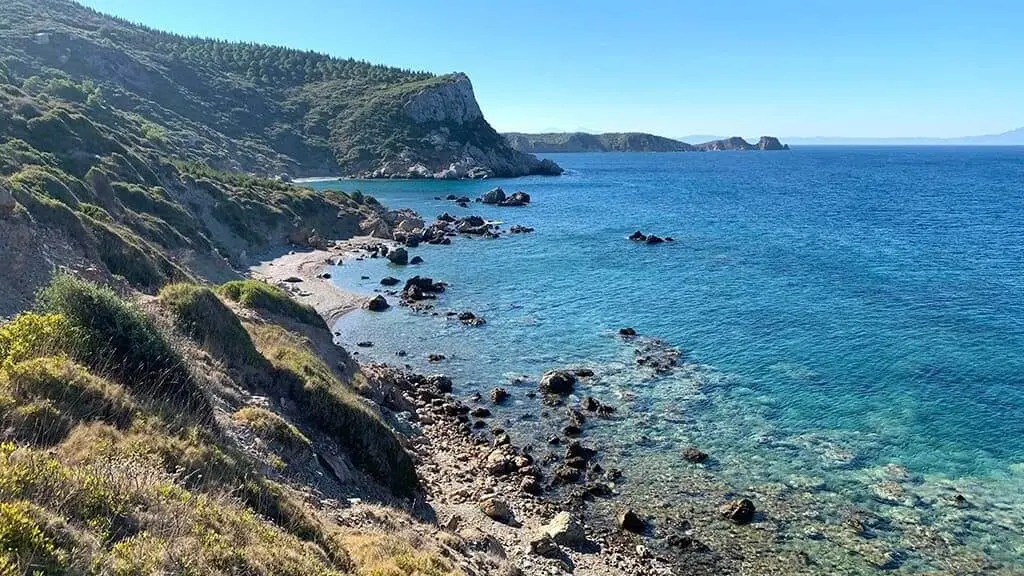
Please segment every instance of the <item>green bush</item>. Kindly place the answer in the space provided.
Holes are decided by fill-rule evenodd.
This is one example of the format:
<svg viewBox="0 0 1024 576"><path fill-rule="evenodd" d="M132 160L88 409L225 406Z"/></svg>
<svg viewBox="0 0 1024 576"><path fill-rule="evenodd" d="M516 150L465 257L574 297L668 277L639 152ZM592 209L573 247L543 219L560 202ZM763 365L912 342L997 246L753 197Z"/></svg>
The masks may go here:
<svg viewBox="0 0 1024 576"><path fill-rule="evenodd" d="M219 288L219 292L227 298L249 308L279 314L309 325L326 328L326 323L312 307L295 301L281 289L261 281L253 280L240 280L226 283Z"/></svg>
<svg viewBox="0 0 1024 576"><path fill-rule="evenodd" d="M253 327L258 348L278 370L279 393L294 401L306 420L333 437L340 445L346 448L354 463L397 494L409 495L418 487L418 480L412 460L401 444L395 432L351 390L339 381L330 370L298 337L278 327L265 325Z"/></svg>
<svg viewBox="0 0 1024 576"><path fill-rule="evenodd" d="M262 408L249 406L236 411L232 416L233 420L248 427L265 440L291 451L297 451L308 449L311 445L311 441L294 426L287 422L277 414Z"/></svg>
<svg viewBox="0 0 1024 576"><path fill-rule="evenodd" d="M64 574L68 568L68 552L59 548L56 544L52 535L48 533L44 512L29 502L23 501L0 502L0 553L0 574Z"/></svg>
<svg viewBox="0 0 1024 576"><path fill-rule="evenodd" d="M181 357L146 315L136 307L126 302L111 290L66 274L59 274L38 294L38 308L45 312L62 315L77 332L77 342L68 350L72 357L99 374L108 375L136 394L176 407L184 408L189 414L203 421L212 422L212 407L186 367Z"/></svg>
<svg viewBox="0 0 1024 576"><path fill-rule="evenodd" d="M135 407L121 387L89 374L66 359L50 357L41 357L11 365L0 373L0 389L7 393L17 404L28 405L34 402L46 402L60 414L61 418L74 423L93 421L103 421L121 428L127 427L131 422Z"/></svg>
<svg viewBox="0 0 1024 576"><path fill-rule="evenodd" d="M214 356L231 365L239 364L243 365L256 366L265 361L257 351L250 337L235 314L224 304L212 290L192 284L173 284L162 289L159 294L160 302L173 314L175 323L180 330L201 345Z"/></svg>

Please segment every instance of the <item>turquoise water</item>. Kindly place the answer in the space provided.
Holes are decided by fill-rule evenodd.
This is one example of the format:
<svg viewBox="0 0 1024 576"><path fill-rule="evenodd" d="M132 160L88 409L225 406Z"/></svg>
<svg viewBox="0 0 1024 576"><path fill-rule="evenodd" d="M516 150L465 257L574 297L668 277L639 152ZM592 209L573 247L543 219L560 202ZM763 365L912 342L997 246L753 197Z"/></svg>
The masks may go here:
<svg viewBox="0 0 1024 576"><path fill-rule="evenodd" d="M452 246L417 248L426 264L402 270L380 261L348 262L334 271L338 284L370 294L381 276L423 274L452 283L438 307L473 311L488 318L486 327L468 329L441 317L417 316L399 308L380 315L358 311L339 322L342 342L375 341L363 356L396 362L395 351L405 348L416 368L451 373L459 391L485 390L521 374L535 377L551 367L580 364L598 368L599 379L588 391L621 407L619 418L587 432L626 465L636 460L671 475L680 446L696 444L715 456L718 475L739 485L811 478L818 489L885 511L870 489L886 465L905 467L928 507L918 521L941 522L941 493L958 490L994 511L993 526L974 526L964 538L970 544L974 533L987 554L1013 562L1023 557L1021 505L1024 482L1024 148L804 149L781 153L551 155L568 171L563 177L483 182L342 182L340 188L372 194L389 207L412 207L429 220L444 211L535 227L536 233L493 240L456 239ZM657 378L633 367L633 349L613 334L624 325L681 348L687 363L674 375ZM433 197L450 194L477 196L496 184L530 193L534 203L523 209L471 205L467 210ZM634 229L675 237L672 244L645 246L624 240ZM509 415L538 410L523 394L524 384ZM442 352L451 358L441 365L426 365L424 353ZM542 433L530 422L520 434Z"/></svg>

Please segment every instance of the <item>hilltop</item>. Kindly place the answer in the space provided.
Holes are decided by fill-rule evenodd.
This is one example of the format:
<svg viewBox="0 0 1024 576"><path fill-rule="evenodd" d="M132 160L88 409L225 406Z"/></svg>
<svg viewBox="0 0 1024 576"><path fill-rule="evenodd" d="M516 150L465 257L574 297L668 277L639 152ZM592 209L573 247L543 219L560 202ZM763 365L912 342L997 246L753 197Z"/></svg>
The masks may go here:
<svg viewBox="0 0 1024 576"><path fill-rule="evenodd" d="M564 152L621 152L634 151L659 152L692 151L694 147L686 143L647 133L616 133L592 134L580 132L571 133L547 133L541 134L507 133L503 134L513 148L522 152L541 153Z"/></svg>
<svg viewBox="0 0 1024 576"><path fill-rule="evenodd" d="M742 151L753 150L787 150L788 146L781 144L776 137L764 136L755 144L751 144L738 136L694 144L646 133L616 133L592 134L580 132L571 133L544 133L540 134L508 133L502 134L512 147L522 152L536 153L583 152L682 152L736 150Z"/></svg>
<svg viewBox="0 0 1024 576"><path fill-rule="evenodd" d="M511 176L560 173L558 167L511 149L484 119L465 74L436 75L280 47L181 36L158 31L102 14L67 0L8 0L0 17L0 59L20 88L33 95L50 90L90 97L145 123L150 140L186 160L200 161L218 169L273 175L285 172L293 176L342 175L421 177Z"/></svg>

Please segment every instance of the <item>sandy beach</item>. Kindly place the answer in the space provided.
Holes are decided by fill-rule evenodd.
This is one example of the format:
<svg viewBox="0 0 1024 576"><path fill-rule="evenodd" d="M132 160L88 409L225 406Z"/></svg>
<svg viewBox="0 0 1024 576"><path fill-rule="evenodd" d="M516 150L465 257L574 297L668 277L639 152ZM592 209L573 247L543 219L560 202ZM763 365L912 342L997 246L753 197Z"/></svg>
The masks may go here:
<svg viewBox="0 0 1024 576"><path fill-rule="evenodd" d="M330 326L346 313L361 306L366 297L344 291L331 282L330 277L321 277L331 266L352 256L355 252L368 245L381 244L382 240L371 237L356 237L345 241L338 241L331 250L316 250L292 251L275 258L269 259L250 267L249 273L252 277L286 289L297 301L311 306L323 316ZM301 282L288 281L297 277Z"/></svg>

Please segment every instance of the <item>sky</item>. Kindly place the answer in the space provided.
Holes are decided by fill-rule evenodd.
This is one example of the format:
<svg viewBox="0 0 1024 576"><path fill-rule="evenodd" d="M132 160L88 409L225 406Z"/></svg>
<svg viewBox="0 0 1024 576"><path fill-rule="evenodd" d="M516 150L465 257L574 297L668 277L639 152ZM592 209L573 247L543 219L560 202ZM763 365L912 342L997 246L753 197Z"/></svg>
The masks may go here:
<svg viewBox="0 0 1024 576"><path fill-rule="evenodd" d="M694 134L874 137L918 136L943 137L997 133L1024 126L1024 1L872 0L649 0L614 1L382 0L84 0L84 4L149 26L184 34L276 44L437 73L467 72L486 117L498 131L646 131L676 138Z"/></svg>

